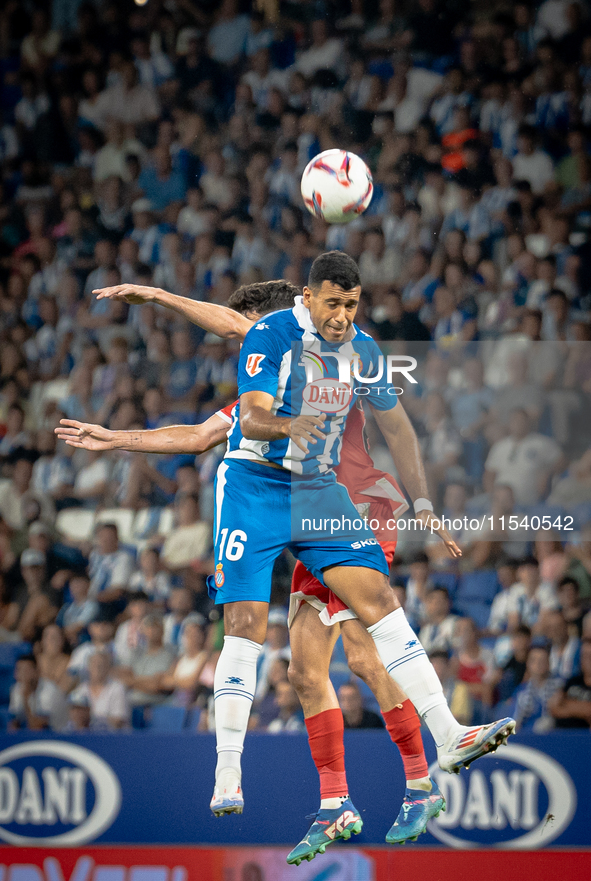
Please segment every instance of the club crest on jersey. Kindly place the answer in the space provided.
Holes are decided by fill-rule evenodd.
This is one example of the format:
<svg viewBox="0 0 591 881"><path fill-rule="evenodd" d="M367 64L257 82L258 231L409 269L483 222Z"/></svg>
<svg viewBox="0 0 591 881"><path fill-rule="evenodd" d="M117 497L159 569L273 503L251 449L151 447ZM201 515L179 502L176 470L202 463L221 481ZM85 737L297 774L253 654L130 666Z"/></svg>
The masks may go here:
<svg viewBox="0 0 591 881"><path fill-rule="evenodd" d="M216 565L216 570L214 576L214 581L217 588L222 587L225 581L225 577L223 571L222 572L223 566L221 562Z"/></svg>
<svg viewBox="0 0 591 881"><path fill-rule="evenodd" d="M245 367L246 371L249 376L253 377L262 371L260 365L262 361L266 356L263 354L257 354L253 353L248 356Z"/></svg>

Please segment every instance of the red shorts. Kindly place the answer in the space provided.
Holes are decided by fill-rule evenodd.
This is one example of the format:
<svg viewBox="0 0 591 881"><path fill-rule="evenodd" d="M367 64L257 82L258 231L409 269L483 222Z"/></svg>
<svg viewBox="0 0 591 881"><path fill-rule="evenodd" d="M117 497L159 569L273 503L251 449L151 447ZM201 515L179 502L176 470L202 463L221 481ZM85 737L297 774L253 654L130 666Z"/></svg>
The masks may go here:
<svg viewBox="0 0 591 881"><path fill-rule="evenodd" d="M307 602L319 611L319 617L325 625L330 626L341 621L358 617L353 611L329 589L325 586L308 571L301 562L297 561L293 572L288 620L290 627L302 603ZM396 546L396 541L379 542L389 566L392 562Z"/></svg>

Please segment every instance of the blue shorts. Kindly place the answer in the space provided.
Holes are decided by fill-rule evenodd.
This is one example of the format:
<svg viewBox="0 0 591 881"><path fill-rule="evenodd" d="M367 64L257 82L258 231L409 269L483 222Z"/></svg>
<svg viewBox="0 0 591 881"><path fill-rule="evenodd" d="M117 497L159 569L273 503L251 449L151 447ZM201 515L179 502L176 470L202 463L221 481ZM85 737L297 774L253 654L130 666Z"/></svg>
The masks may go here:
<svg viewBox="0 0 591 881"><path fill-rule="evenodd" d="M240 601L270 602L272 572L275 560L285 548L289 549L323 585L323 570L335 566L356 566L374 569L386 575L389 570L384 554L370 529L360 517L344 487L337 483L333 473L319 478L293 479L290 472L243 460L225 459L220 465L216 476L214 530L216 573L208 578L209 596L218 604ZM339 533L331 536L330 517L339 519ZM318 530L320 515L324 518L325 530Z"/></svg>

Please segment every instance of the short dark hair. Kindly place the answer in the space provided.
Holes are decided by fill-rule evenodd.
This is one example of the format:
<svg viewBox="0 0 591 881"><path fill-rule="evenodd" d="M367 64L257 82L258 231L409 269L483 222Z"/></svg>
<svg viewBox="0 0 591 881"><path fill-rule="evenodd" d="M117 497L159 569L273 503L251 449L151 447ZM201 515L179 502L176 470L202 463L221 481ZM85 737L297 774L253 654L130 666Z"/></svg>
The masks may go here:
<svg viewBox="0 0 591 881"><path fill-rule="evenodd" d="M436 649L430 652L428 656L431 661L438 658L449 662L450 658L450 654L447 650L443 649Z"/></svg>
<svg viewBox="0 0 591 881"><path fill-rule="evenodd" d="M29 662L33 664L37 669L37 660L35 655L31 653L23 654L19 656L16 660L17 664L20 661Z"/></svg>
<svg viewBox="0 0 591 881"><path fill-rule="evenodd" d="M428 591L428 595L432 595L436 593L440 593L444 595L449 603L450 599L450 594L447 588L443 585L437 583Z"/></svg>
<svg viewBox="0 0 591 881"><path fill-rule="evenodd" d="M578 581L574 577L570 576L565 576L559 581L557 590L559 590L563 587L571 583L575 588L577 592L580 592L580 585Z"/></svg>
<svg viewBox="0 0 591 881"><path fill-rule="evenodd" d="M518 565L519 567L524 566L529 566L539 568L539 561L533 555L529 555L519 560Z"/></svg>
<svg viewBox="0 0 591 881"><path fill-rule="evenodd" d="M339 251L330 251L319 255L314 261L310 270L308 281L308 285L312 290L320 288L326 280L348 292L361 284L359 269L355 261L348 255Z"/></svg>
<svg viewBox="0 0 591 881"><path fill-rule="evenodd" d="M249 312L256 312L262 316L271 312L293 307L295 298L301 293L298 287L285 280L281 279L271 281L254 283L241 286L233 292L227 303L228 307L244 315Z"/></svg>
<svg viewBox="0 0 591 881"><path fill-rule="evenodd" d="M524 624L520 624L514 631L513 635L520 635L527 636L529 639L531 636L531 630L528 626Z"/></svg>

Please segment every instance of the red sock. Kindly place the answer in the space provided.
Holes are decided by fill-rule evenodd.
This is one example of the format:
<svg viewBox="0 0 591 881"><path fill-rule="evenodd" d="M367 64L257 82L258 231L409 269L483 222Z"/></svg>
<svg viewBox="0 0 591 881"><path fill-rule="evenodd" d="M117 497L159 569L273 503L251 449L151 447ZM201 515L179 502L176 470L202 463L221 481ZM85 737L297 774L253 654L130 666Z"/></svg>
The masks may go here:
<svg viewBox="0 0 591 881"><path fill-rule="evenodd" d="M343 796L348 794L348 790L344 760L344 724L341 709L330 709L310 717L305 720L312 757L320 777L320 790L321 798L330 798Z"/></svg>
<svg viewBox="0 0 591 881"><path fill-rule="evenodd" d="M397 745L400 751L405 771L406 779L414 780L429 776L427 763L420 730L421 726L419 718L411 701L407 699L404 703L382 714L392 741Z"/></svg>

